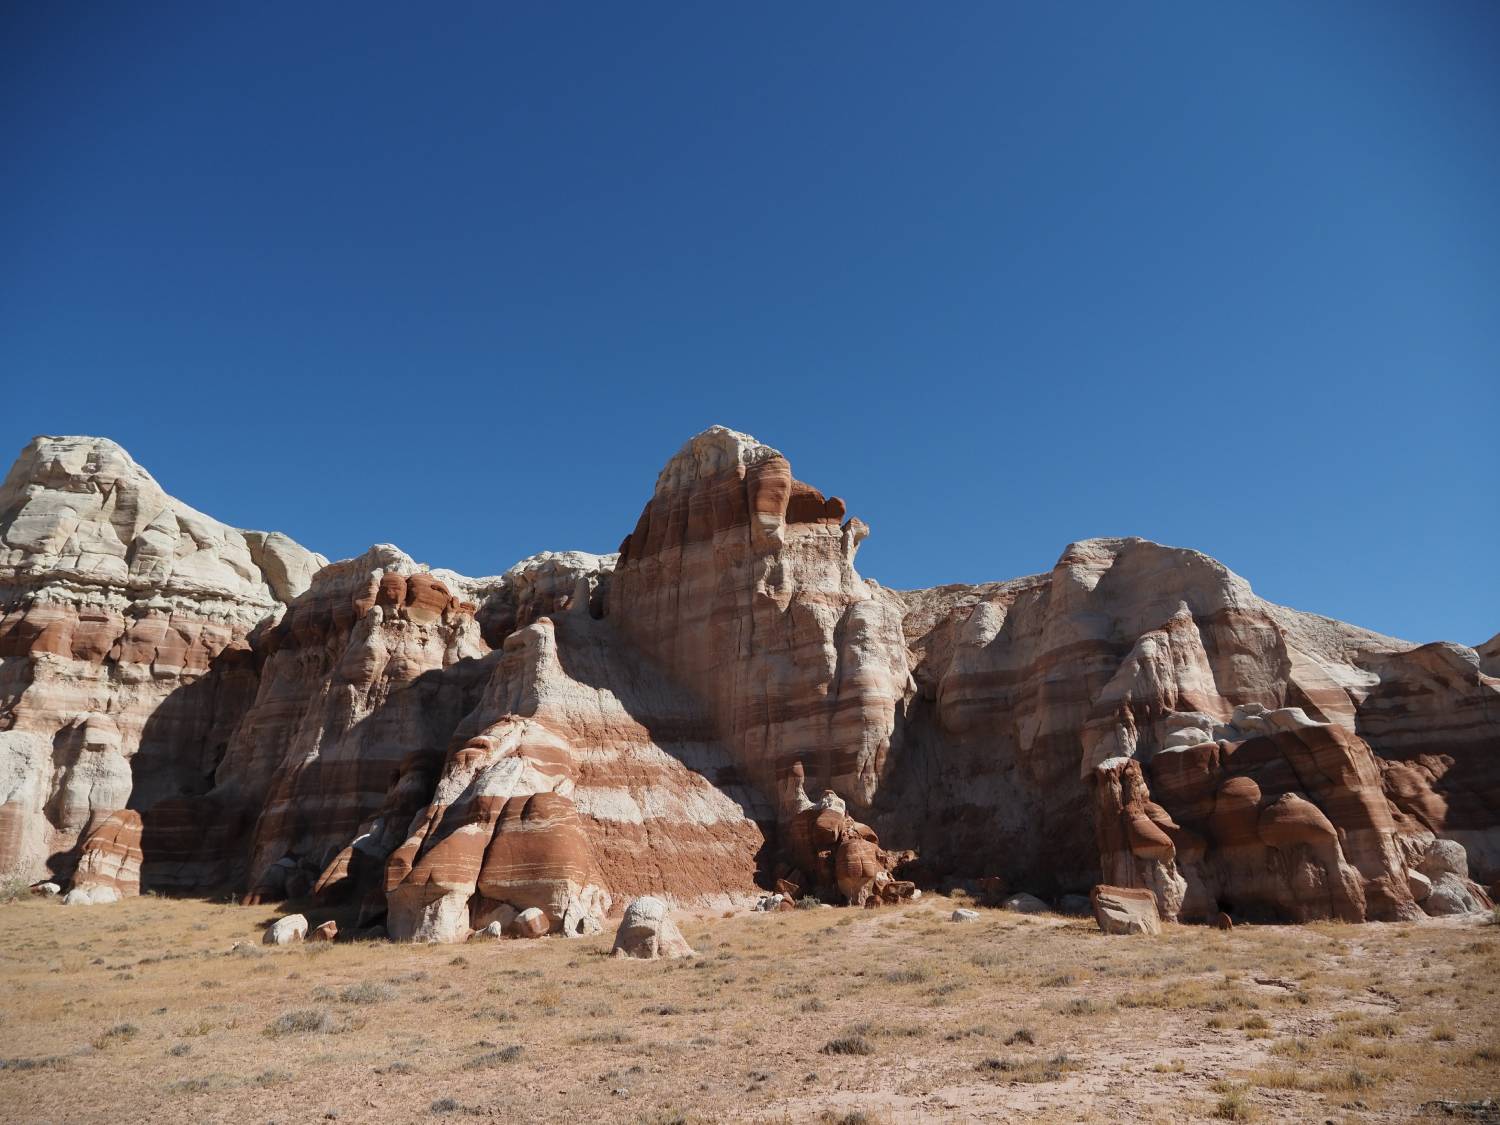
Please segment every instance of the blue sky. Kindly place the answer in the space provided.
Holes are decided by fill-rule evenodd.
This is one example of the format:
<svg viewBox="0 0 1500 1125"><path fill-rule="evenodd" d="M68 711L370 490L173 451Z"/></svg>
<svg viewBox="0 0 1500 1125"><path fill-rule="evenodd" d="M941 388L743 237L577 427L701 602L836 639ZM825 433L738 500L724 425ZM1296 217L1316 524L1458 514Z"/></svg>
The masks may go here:
<svg viewBox="0 0 1500 1125"><path fill-rule="evenodd" d="M431 564L490 574L541 548L612 550L631 527L662 463L691 433L717 422L757 434L873 526L860 569L893 587L1005 578L1048 568L1071 539L1132 533L1213 553L1269 598L1414 639L1482 640L1500 629L1500 512L1495 481L1500 385L1500 5L1361 3L820 5L7 4L0 21L0 127L9 157L0 188L0 371L4 457L37 432L101 433L122 442L175 495L237 526L276 528L333 557L389 540Z"/></svg>

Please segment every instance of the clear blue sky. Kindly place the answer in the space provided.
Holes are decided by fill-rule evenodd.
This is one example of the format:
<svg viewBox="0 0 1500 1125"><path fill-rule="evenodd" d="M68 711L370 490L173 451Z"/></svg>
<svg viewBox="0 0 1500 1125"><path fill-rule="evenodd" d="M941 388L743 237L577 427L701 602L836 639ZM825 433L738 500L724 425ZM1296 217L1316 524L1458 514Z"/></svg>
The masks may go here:
<svg viewBox="0 0 1500 1125"><path fill-rule="evenodd" d="M0 246L0 442L8 459L34 432L100 433L119 440L177 496L237 526L276 528L333 557L389 540L431 564L490 574L541 548L612 550L633 525L661 464L691 433L716 422L751 432L788 453L796 471L873 525L860 569L893 587L1005 578L1048 568L1071 539L1132 533L1213 553L1273 599L1411 638L1478 642L1500 629L1500 439L1500 4L1484 2L680 5L15 3L0 15Z"/></svg>

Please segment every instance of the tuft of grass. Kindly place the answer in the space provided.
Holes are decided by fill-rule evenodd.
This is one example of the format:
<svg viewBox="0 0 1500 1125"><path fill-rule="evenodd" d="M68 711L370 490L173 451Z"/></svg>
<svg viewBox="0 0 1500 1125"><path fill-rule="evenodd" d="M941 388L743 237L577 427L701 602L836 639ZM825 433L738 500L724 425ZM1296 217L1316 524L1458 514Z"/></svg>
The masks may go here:
<svg viewBox="0 0 1500 1125"><path fill-rule="evenodd" d="M922 983L929 979L930 973L925 967L915 966L888 971L884 974L885 980L893 984Z"/></svg>
<svg viewBox="0 0 1500 1125"><path fill-rule="evenodd" d="M121 1023L115 1025L101 1034L91 1042L94 1047L101 1050L130 1041L139 1033L139 1029L136 1025L128 1023Z"/></svg>
<svg viewBox="0 0 1500 1125"><path fill-rule="evenodd" d="M372 1004L395 999L398 995L396 990L387 985L369 981L365 981L344 988L338 995L341 1002L353 1004Z"/></svg>
<svg viewBox="0 0 1500 1125"><path fill-rule="evenodd" d="M467 1070L483 1069L515 1062L520 1059L525 1049L520 1045L512 1045L501 1049L487 1052L465 1062L463 1068Z"/></svg>
<svg viewBox="0 0 1500 1125"><path fill-rule="evenodd" d="M302 1009L283 1013L265 1026L264 1033L267 1037L276 1038L292 1034L317 1033L325 1033L333 1030L333 1020L327 1011L319 1009Z"/></svg>
<svg viewBox="0 0 1500 1125"><path fill-rule="evenodd" d="M1075 1064L1064 1054L1059 1054L1048 1059L1016 1059L991 1057L981 1060L974 1068L980 1072L998 1076L1003 1075L1007 1080L1022 1083L1040 1083L1060 1080L1065 1072L1074 1068Z"/></svg>
<svg viewBox="0 0 1500 1125"><path fill-rule="evenodd" d="M863 1035L849 1035L830 1040L821 1047L819 1052L828 1055L842 1055L865 1056L874 1054L874 1048L868 1040Z"/></svg>
<svg viewBox="0 0 1500 1125"><path fill-rule="evenodd" d="M619 1045L634 1042L634 1036L627 1031L619 1029L605 1029L584 1034L573 1038L570 1042L575 1045L598 1044L612 1044Z"/></svg>
<svg viewBox="0 0 1500 1125"><path fill-rule="evenodd" d="M1250 1120L1252 1112L1243 1089L1233 1089L1223 1094L1215 1106L1212 1115L1217 1119L1237 1121Z"/></svg>

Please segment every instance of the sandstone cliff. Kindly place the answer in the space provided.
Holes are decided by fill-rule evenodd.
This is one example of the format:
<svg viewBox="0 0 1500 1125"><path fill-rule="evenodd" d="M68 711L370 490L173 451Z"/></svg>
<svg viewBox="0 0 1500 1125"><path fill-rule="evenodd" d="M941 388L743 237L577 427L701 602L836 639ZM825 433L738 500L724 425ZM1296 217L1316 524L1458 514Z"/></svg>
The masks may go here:
<svg viewBox="0 0 1500 1125"><path fill-rule="evenodd" d="M1500 875L1500 643L1415 645L1263 601L1245 581L1205 555L1130 538L1073 543L1049 573L989 584L893 592L859 576L853 561L868 528L793 474L786 457L746 435L714 426L671 457L618 556L549 551L482 580L424 567L389 545L331 565L280 536L230 530L170 499L120 448L100 439L37 438L0 490L0 869L72 877L74 901L104 901L144 885L185 891L233 887L254 901L306 896L353 903L397 937L454 940L534 906L554 932L587 932L637 894L718 908L744 902L781 874L831 898L891 900L898 866L919 881L990 878L1049 895L1106 884L1150 889L1165 918L1401 919L1485 905L1484 883Z"/></svg>
<svg viewBox="0 0 1500 1125"><path fill-rule="evenodd" d="M102 438L39 437L25 447L0 489L0 869L38 877L44 872L71 873L79 840L122 808L145 808L166 797L206 790L233 729L256 692L256 671L248 639L259 623L275 618L326 561L278 534L232 529L167 496L122 448Z"/></svg>

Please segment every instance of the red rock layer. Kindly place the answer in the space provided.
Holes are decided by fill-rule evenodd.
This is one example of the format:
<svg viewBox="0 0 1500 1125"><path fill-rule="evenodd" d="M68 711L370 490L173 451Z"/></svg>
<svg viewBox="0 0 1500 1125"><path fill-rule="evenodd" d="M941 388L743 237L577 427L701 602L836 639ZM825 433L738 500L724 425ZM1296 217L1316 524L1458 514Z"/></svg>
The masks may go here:
<svg viewBox="0 0 1500 1125"><path fill-rule="evenodd" d="M844 505L795 480L785 457L745 436L718 427L697 436L669 462L633 533L624 541L606 598L607 616L630 641L706 704L745 778L769 796L779 777L800 760L816 788L832 787L858 808L868 808L884 775L897 706L908 682L907 657L900 629L901 606L893 596L860 579L853 567L854 552L868 530L856 519L843 524Z"/></svg>
<svg viewBox="0 0 1500 1125"><path fill-rule="evenodd" d="M256 639L263 662L256 699L233 734L209 797L212 804L249 810L253 825L248 842L217 856L200 847L195 856L157 853L147 860L176 867L191 884L241 883L255 901L305 894L340 852L371 831L402 833L406 824L387 825L379 815L411 815L410 789L428 787L454 728L472 704L482 676L479 659L487 652L474 619L474 608L394 548L381 545L358 558L326 566L278 624ZM387 809L391 792L405 776L407 800Z"/></svg>
<svg viewBox="0 0 1500 1125"><path fill-rule="evenodd" d="M140 893L142 850L142 815L134 810L121 810L108 817L88 835L81 848L79 861L72 879L72 889L95 890L105 888L112 890L118 898Z"/></svg>
<svg viewBox="0 0 1500 1125"><path fill-rule="evenodd" d="M951 587L905 595L918 690L905 709L878 827L919 847L929 874L1005 873L1010 883L1049 891L1082 890L1097 878L1154 889L1171 911L1201 917L1216 897L1267 914L1396 917L1413 913L1403 877L1431 838L1415 807L1423 802L1438 835L1463 834L1465 817L1431 802L1438 763L1396 762L1403 721L1415 746L1424 743L1417 724L1467 698L1464 720L1439 719L1436 726L1500 733L1474 659L1462 658L1408 718L1400 709L1421 653L1398 641L1264 603L1236 576L1203 555L1137 540L1096 540L1071 546L1050 574L979 588ZM1252 805L1275 837L1278 823L1327 822L1345 835L1337 856L1310 839L1280 847L1256 836L1222 841L1206 809L1220 782L1269 773ZM1454 740L1453 766L1464 762L1463 804L1478 825L1500 822L1485 804L1487 757ZM1256 737L1235 725L1245 716L1289 707L1304 717L1297 727ZM1208 852L1200 864L1162 856L1155 830L1171 838L1178 823ZM1299 857L1274 877L1255 874L1254 864L1293 849ZM1408 785L1411 815L1386 802L1398 777ZM1338 784L1316 783L1298 771L1330 769ZM1295 887L1311 905L1295 903Z"/></svg>
<svg viewBox="0 0 1500 1125"><path fill-rule="evenodd" d="M460 728L430 806L414 820L412 835L390 856L386 879L390 933L400 939L458 940L503 909L542 908L555 932L576 933L595 928L609 911L648 892L680 903L725 904L750 895L762 836L740 801L723 750L713 742L711 726L696 703L622 646L609 623L590 618L582 595L571 612L540 620L511 635L481 703Z"/></svg>
<svg viewBox="0 0 1500 1125"><path fill-rule="evenodd" d="M79 842L127 805L139 811L162 799L205 791L235 723L256 690L249 635L302 587L321 560L279 535L229 529L169 497L121 448L103 439L43 437L28 445L0 488L0 731L33 735L48 747L43 754L0 747L0 773L34 772L15 786L0 817L10 828L0 835L0 871L65 877L79 861Z"/></svg>

